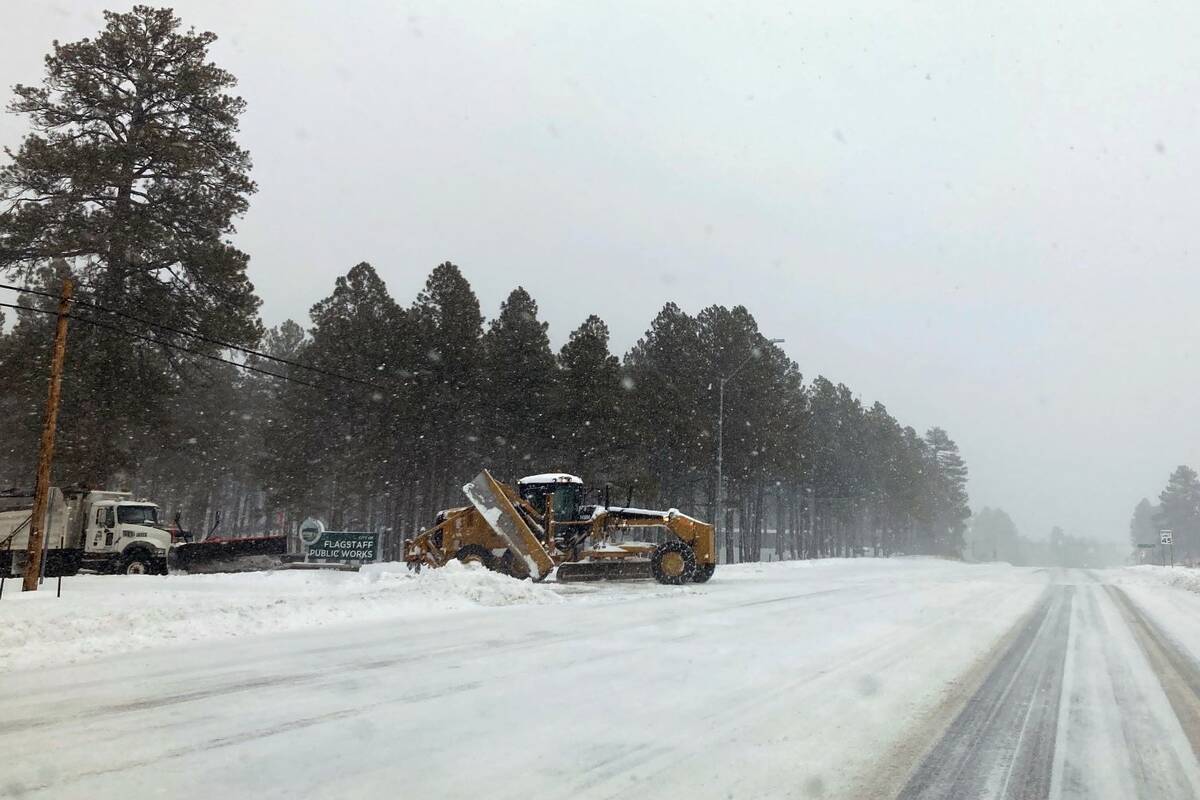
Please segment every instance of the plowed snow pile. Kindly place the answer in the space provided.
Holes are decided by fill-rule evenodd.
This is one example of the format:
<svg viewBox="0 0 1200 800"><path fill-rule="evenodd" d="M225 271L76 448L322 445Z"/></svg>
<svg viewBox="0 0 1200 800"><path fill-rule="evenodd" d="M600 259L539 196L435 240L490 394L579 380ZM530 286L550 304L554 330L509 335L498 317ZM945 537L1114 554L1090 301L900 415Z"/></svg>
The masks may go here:
<svg viewBox="0 0 1200 800"><path fill-rule="evenodd" d="M1155 565L1139 565L1119 570L1111 570L1106 574L1112 576L1111 583L1130 585L1168 585L1200 594L1200 570L1181 566L1177 567L1166 567Z"/></svg>
<svg viewBox="0 0 1200 800"><path fill-rule="evenodd" d="M481 568L452 562L443 568L414 575L398 563L368 565L359 572L311 571L282 571L203 575L139 576L79 576L65 579L63 596L56 599L52 580L35 593L20 593L19 581L8 581L0 606L0 669L67 663L74 660L177 643L217 639L343 623L394 619L490 606L560 603L563 598L549 587L513 579Z"/></svg>

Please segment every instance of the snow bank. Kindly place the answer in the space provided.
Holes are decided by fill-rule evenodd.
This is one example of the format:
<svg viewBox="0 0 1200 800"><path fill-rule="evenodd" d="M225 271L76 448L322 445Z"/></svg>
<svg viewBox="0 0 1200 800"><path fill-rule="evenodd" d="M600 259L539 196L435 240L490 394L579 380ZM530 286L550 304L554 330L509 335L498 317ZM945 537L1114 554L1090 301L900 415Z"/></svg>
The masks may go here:
<svg viewBox="0 0 1200 800"><path fill-rule="evenodd" d="M1166 567L1155 565L1141 565L1108 571L1113 583L1122 584L1143 584L1171 586L1200 594L1200 570L1186 567Z"/></svg>
<svg viewBox="0 0 1200 800"><path fill-rule="evenodd" d="M111 576L83 575L64 579L63 598L55 598L52 580L36 593L20 593L18 582L10 581L0 602L0 670L59 664L151 648L355 623L418 618L499 606L577 603L621 604L661 598L681 600L699 595L749 589L769 595L781 583L801 579L836 584L929 579L951 581L990 576L994 568L928 558L878 559L860 558L720 565L712 582L703 585L665 586L649 581L560 584L523 582L458 561L414 575L402 563L370 564L358 572L282 570L220 574L175 574L168 576Z"/></svg>
<svg viewBox="0 0 1200 800"><path fill-rule="evenodd" d="M51 580L37 593L20 593L18 583L9 581L0 604L0 669L65 663L98 656L167 645L349 623L429 615L490 606L560 603L563 598L547 585L518 581L480 567L452 562L443 568L412 575L403 563L370 564L358 572L316 571L278 571L231 574L151 576L80 576L64 579L63 598L56 598Z"/></svg>

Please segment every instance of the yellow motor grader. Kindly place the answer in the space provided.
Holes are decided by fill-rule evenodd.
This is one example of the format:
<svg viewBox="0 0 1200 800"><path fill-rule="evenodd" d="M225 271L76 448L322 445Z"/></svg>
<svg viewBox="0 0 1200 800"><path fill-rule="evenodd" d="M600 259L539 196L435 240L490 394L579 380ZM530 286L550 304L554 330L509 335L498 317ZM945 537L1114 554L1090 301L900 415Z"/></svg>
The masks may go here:
<svg viewBox="0 0 1200 800"><path fill-rule="evenodd" d="M651 578L665 584L704 583L714 575L717 555L714 527L675 510L663 511L584 504L583 482L577 477L560 473L531 476L519 480L516 489L500 483L486 469L462 489L472 505L439 511L433 527L404 542L404 557L410 568L439 567L453 559L482 565L520 579L544 580L557 567L556 579L561 582ZM663 528L672 535L662 542L628 541L631 528Z"/></svg>

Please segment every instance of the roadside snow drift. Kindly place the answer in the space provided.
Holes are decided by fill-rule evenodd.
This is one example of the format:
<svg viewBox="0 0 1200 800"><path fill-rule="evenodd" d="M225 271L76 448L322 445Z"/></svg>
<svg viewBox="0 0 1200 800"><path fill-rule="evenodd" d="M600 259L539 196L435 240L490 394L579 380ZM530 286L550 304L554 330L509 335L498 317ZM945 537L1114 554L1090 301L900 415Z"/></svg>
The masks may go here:
<svg viewBox="0 0 1200 800"><path fill-rule="evenodd" d="M476 566L452 562L443 568L412 575L403 563L370 564L358 572L288 570L229 574L150 576L111 576L85 575L64 579L63 597L56 599L52 580L35 593L20 593L19 582L9 581L0 604L0 670L65 663L98 656L166 645L310 628L345 623L406 618L482 607L563 602L560 595L545 585L518 581Z"/></svg>

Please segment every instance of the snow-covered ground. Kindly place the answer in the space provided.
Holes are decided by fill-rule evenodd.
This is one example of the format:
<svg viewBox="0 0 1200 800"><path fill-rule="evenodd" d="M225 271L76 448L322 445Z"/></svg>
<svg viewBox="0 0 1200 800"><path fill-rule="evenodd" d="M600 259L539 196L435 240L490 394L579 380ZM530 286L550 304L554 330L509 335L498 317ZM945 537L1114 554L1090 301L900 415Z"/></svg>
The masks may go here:
<svg viewBox="0 0 1200 800"><path fill-rule="evenodd" d="M1188 797L1200 777L1184 726L1175 718L1179 687L1168 702L1153 664L1141 655L1128 615L1200 612L1200 595L1174 585L1181 579L1141 568L1090 573L920 559L859 559L720 567L712 583L669 588L652 583L536 585L461 566L414 576L387 564L358 573L255 573L157 578L93 577L66 581L64 596L7 594L0 605L0 752L6 754L0 796L72 798L193 797L652 798L935 797L928 786L971 787L1015 776L1060 797ZM957 737L982 742L948 772L931 757L957 763ZM1200 654L1179 626L1179 646Z"/></svg>
<svg viewBox="0 0 1200 800"><path fill-rule="evenodd" d="M49 581L37 592L22 594L18 580L10 582L0 600L0 670L70 662L102 655L195 642L360 622L420 617L490 606L563 602L562 595L545 584L516 581L493 572L452 562L447 568L414 575L401 563L368 565L358 572L287 570L225 574L152 576L117 576L83 575L65 579L62 597L56 597L54 581Z"/></svg>
<svg viewBox="0 0 1200 800"><path fill-rule="evenodd" d="M1104 572L1106 579L1118 586L1142 609L1149 615L1165 634L1200 661L1200 569L1180 567L1166 567L1145 565Z"/></svg>
<svg viewBox="0 0 1200 800"><path fill-rule="evenodd" d="M1107 570L1103 571L1112 583L1127 586L1177 587L1200 595L1200 569L1181 567L1167 567L1155 565L1139 565L1116 570Z"/></svg>
<svg viewBox="0 0 1200 800"><path fill-rule="evenodd" d="M696 587L666 587L650 582L567 584L519 582L476 565L465 566L453 561L446 568L411 573L402 562L370 565L357 572L296 570L160 576L117 576L83 575L65 579L62 597L56 596L53 579L35 593L21 593L18 581L10 581L0 601L0 670L75 662L99 656L197 642L355 623L422 618L484 607L679 597L707 591ZM899 562L909 574L947 575L959 567L937 559L907 559L902 562L838 559L815 562L721 566L722 581L753 581L777 570L806 570L818 580L866 579L872 574L891 575Z"/></svg>

